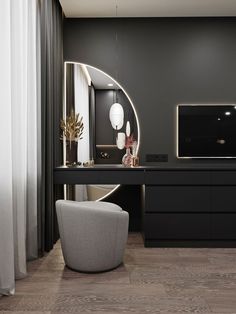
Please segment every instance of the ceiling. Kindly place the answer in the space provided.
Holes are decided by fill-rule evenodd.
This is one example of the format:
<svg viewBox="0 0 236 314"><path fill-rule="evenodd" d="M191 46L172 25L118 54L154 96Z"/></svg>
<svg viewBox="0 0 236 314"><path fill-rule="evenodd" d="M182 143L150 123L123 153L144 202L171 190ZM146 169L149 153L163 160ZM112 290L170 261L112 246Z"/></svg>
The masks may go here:
<svg viewBox="0 0 236 314"><path fill-rule="evenodd" d="M90 67L91 66L86 66L87 69L91 78L91 80L95 89L115 89L119 88L112 79L103 72L94 68ZM109 82L113 84L113 86L108 86Z"/></svg>
<svg viewBox="0 0 236 314"><path fill-rule="evenodd" d="M59 0L60 2L66 17L79 18L92 17L90 18L105 17L176 17L199 16L236 16L236 0ZM116 10L116 5L117 7L117 13Z"/></svg>

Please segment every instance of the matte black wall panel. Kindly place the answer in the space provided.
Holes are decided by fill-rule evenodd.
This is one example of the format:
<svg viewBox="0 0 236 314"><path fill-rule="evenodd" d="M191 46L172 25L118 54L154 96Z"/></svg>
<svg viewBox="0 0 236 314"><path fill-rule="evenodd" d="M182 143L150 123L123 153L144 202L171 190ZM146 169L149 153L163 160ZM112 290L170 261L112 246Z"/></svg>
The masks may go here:
<svg viewBox="0 0 236 314"><path fill-rule="evenodd" d="M126 90L133 101L137 110L141 126L141 163L145 164L145 154L167 153L169 157L168 164L173 165L200 164L236 164L231 160L177 160L176 155L176 105L186 103L236 103L235 75L236 71L235 57L236 53L236 17L218 18L198 18L167 18L85 19L65 19L64 28L64 59L90 64L103 70L117 79Z"/></svg>

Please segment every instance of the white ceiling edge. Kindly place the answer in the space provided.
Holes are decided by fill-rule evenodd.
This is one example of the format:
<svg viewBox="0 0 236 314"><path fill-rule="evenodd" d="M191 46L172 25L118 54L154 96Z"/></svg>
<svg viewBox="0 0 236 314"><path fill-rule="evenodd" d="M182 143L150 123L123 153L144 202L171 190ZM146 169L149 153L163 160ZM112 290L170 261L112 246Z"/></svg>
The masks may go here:
<svg viewBox="0 0 236 314"><path fill-rule="evenodd" d="M66 17L75 18L102 18L125 17L203 17L232 16L236 16L236 0L59 0Z"/></svg>

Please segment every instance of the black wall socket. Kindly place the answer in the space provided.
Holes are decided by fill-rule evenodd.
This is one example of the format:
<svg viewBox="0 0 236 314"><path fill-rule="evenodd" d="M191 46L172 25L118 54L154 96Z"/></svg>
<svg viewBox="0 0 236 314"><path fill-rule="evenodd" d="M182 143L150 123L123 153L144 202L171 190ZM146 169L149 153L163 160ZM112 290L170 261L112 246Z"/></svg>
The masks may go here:
<svg viewBox="0 0 236 314"><path fill-rule="evenodd" d="M146 154L146 162L168 162L168 154Z"/></svg>

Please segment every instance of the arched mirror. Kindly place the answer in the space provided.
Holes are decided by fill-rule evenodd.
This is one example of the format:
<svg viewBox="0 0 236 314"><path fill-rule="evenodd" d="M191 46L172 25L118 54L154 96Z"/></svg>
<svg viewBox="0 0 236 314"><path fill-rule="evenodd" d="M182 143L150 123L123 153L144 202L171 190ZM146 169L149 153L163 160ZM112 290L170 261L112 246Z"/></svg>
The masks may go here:
<svg viewBox="0 0 236 314"><path fill-rule="evenodd" d="M91 66L79 63L69 62L65 62L64 69L64 93L63 116L61 128L65 131L63 138L63 153L64 165L82 167L96 166L107 167L114 165L126 166L127 156L132 145L133 153L137 154L139 145L139 139L140 135L137 114L130 98L124 89L112 77L100 70ZM66 194L65 198L79 201L88 200L101 200L114 191L119 186L115 185L88 185L84 186L78 185L65 189ZM76 124L76 134L67 130L73 123Z"/></svg>

